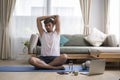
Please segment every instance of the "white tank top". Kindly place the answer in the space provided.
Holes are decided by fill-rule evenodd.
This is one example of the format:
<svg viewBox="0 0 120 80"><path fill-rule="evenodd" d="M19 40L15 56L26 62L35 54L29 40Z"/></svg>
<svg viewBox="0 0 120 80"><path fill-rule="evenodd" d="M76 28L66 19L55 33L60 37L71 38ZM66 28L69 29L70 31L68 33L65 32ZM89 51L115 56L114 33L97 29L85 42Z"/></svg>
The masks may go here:
<svg viewBox="0 0 120 80"><path fill-rule="evenodd" d="M60 36L61 35L57 34L56 30L55 32L49 32L51 33L45 32L43 32L41 39L41 56L60 56Z"/></svg>

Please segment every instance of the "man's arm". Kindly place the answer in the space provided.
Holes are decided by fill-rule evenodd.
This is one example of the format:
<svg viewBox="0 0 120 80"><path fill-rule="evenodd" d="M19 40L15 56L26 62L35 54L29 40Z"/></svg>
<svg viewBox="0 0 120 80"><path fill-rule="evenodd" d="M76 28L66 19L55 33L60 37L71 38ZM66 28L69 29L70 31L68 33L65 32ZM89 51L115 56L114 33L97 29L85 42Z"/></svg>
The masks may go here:
<svg viewBox="0 0 120 80"><path fill-rule="evenodd" d="M42 34L44 30L42 26L41 20L42 22L43 18L44 17L38 17L37 20L37 27L40 34L42 37Z"/></svg>
<svg viewBox="0 0 120 80"><path fill-rule="evenodd" d="M53 18L55 21L55 25L57 23L58 25L58 22L57 17L59 16L54 15L52 16L46 16L38 17L37 20L37 25L40 35L42 36L43 31L44 33L44 29L43 29L41 21L45 20L47 18ZM57 32L58 32L58 31L57 30Z"/></svg>
<svg viewBox="0 0 120 80"><path fill-rule="evenodd" d="M54 15L54 17L56 28L55 30L59 35L60 31L60 25L59 16L58 15Z"/></svg>
<svg viewBox="0 0 120 80"><path fill-rule="evenodd" d="M43 29L41 21L45 20L47 18L51 18L53 16L41 16L43 17L38 17L37 20L37 26L40 34L42 37L42 35L44 31L44 29Z"/></svg>

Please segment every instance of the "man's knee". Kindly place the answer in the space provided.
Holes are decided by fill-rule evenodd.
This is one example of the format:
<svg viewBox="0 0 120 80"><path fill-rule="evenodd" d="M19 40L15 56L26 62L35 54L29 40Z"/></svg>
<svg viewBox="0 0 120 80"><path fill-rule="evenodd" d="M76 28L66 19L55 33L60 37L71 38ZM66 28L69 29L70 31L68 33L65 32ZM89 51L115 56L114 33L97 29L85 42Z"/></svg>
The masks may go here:
<svg viewBox="0 0 120 80"><path fill-rule="evenodd" d="M36 58L32 57L30 58L29 59L29 63L33 65L35 63L35 59Z"/></svg>
<svg viewBox="0 0 120 80"><path fill-rule="evenodd" d="M62 54L61 57L63 60L67 60L68 57L67 54Z"/></svg>

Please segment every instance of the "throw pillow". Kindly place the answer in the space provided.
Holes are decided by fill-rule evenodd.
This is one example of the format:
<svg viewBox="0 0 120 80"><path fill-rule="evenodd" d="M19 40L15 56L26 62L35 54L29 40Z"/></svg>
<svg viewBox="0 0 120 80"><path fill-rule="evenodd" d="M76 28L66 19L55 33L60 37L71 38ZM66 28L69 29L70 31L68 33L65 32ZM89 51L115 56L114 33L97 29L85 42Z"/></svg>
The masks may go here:
<svg viewBox="0 0 120 80"><path fill-rule="evenodd" d="M60 47L65 46L63 45L69 41L69 39L62 35L60 37Z"/></svg>
<svg viewBox="0 0 120 80"><path fill-rule="evenodd" d="M95 28L94 28L89 35L85 37L86 42L87 41L92 45L97 47L101 45L103 43L107 36L102 32Z"/></svg>

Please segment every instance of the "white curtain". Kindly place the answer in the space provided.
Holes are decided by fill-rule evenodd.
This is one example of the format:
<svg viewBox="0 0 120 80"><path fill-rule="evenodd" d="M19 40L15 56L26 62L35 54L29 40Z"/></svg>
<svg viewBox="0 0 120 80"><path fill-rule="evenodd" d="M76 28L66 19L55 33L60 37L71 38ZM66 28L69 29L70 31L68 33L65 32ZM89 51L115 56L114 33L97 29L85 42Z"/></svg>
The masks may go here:
<svg viewBox="0 0 120 80"><path fill-rule="evenodd" d="M84 29L83 34L88 35L89 33L89 26L90 28L89 23L90 18L91 6L91 0L80 0L80 3L82 14L83 19L84 23Z"/></svg>
<svg viewBox="0 0 120 80"><path fill-rule="evenodd" d="M110 29L109 24L109 0L104 0L104 33L109 34L109 27Z"/></svg>
<svg viewBox="0 0 120 80"><path fill-rule="evenodd" d="M9 59L11 54L11 46L10 39L9 30L9 26L11 15L13 11L16 0L0 0L0 23L1 25L0 26L2 30L2 35L0 39L1 39L1 46L0 59Z"/></svg>

